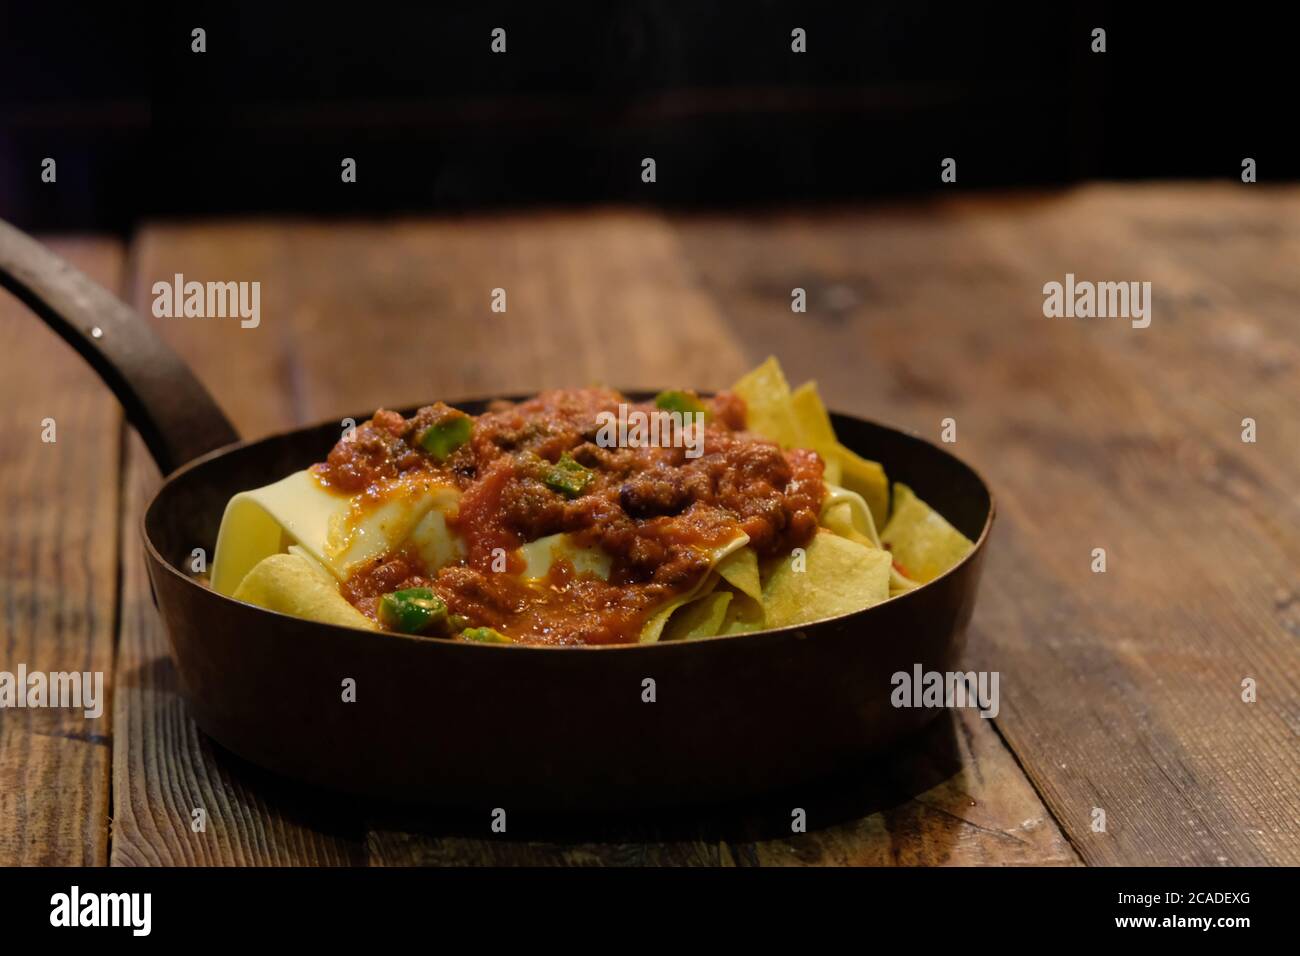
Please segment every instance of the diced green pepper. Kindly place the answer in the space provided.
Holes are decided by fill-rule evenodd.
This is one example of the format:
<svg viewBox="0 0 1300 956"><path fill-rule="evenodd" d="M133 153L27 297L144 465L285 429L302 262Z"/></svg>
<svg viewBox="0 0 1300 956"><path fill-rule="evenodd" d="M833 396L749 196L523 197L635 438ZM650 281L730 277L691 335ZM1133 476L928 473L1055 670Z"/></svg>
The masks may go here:
<svg viewBox="0 0 1300 956"><path fill-rule="evenodd" d="M543 481L547 486L569 498L577 498L595 477L594 472L579 463L566 451L556 464L544 476Z"/></svg>
<svg viewBox="0 0 1300 956"><path fill-rule="evenodd" d="M379 622L389 630L413 634L427 633L435 630L445 632L447 628L448 613L446 604L428 588L416 587L383 594L379 607Z"/></svg>
<svg viewBox="0 0 1300 956"><path fill-rule="evenodd" d="M694 394L678 390L666 390L658 394L655 399L655 406L663 410L685 414L701 413L707 415L707 409L703 402Z"/></svg>
<svg viewBox="0 0 1300 956"><path fill-rule="evenodd" d="M490 627L477 627L463 629L460 634L461 639L482 643L505 644L514 643L509 637Z"/></svg>
<svg viewBox="0 0 1300 956"><path fill-rule="evenodd" d="M426 428L418 439L420 446L438 460L443 461L454 451L470 439L472 431L472 421L468 416L461 414L453 414Z"/></svg>

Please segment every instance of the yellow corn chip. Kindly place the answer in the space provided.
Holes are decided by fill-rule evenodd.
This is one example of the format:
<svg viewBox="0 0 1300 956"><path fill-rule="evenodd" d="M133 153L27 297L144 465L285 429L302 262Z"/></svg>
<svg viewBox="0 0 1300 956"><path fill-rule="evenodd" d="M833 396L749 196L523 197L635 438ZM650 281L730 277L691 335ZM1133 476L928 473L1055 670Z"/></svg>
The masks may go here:
<svg viewBox="0 0 1300 956"><path fill-rule="evenodd" d="M697 587L671 600L655 612L644 624L639 639L639 643L653 643L660 640L670 619L675 611L699 597L711 593L714 589L718 579L717 575L709 573Z"/></svg>
<svg viewBox="0 0 1300 956"><path fill-rule="evenodd" d="M842 486L860 495L866 502L871 511L877 528L883 527L889 515L888 503L889 497L888 484L884 470L879 463L863 458L841 444L837 443L836 449L842 468Z"/></svg>
<svg viewBox="0 0 1300 956"><path fill-rule="evenodd" d="M915 589L920 586L918 582L912 580L904 575L895 567L891 566L890 581L890 597Z"/></svg>
<svg viewBox="0 0 1300 956"><path fill-rule="evenodd" d="M888 546L907 577L920 584L931 581L955 565L973 549L973 543L953 527L950 523L914 494L905 484L894 483L894 509L891 517L881 534L882 543Z"/></svg>
<svg viewBox="0 0 1300 956"><path fill-rule="evenodd" d="M233 593L234 599L286 614L319 622L377 631L376 625L352 606L339 592L337 584L327 579L300 554L283 553L266 556L250 570Z"/></svg>
<svg viewBox="0 0 1300 956"><path fill-rule="evenodd" d="M891 560L888 552L870 547L826 531L819 531L803 550L802 558L797 554L776 563L764 583L763 592L766 627L779 627L853 612L888 599Z"/></svg>
<svg viewBox="0 0 1300 956"><path fill-rule="evenodd" d="M733 599L729 602L724 620L718 633L723 634L733 634L759 630L765 626L763 606L761 602L754 600L739 592L733 592Z"/></svg>
<svg viewBox="0 0 1300 956"><path fill-rule="evenodd" d="M757 601L762 601L762 590L757 557L753 548L747 546L734 552L719 562L715 569L722 578L739 591Z"/></svg>
<svg viewBox="0 0 1300 956"><path fill-rule="evenodd" d="M762 600L762 587L757 556L752 548L746 547L733 553L719 563L716 569L721 577L735 590L735 600L731 602L727 612L728 621L742 621L745 625L744 630L752 630L762 626L764 619Z"/></svg>
<svg viewBox="0 0 1300 956"><path fill-rule="evenodd" d="M717 635L722 627L728 607L733 598L733 591L722 589L697 598L679 608L672 616L664 630L661 639L667 641L689 639Z"/></svg>
<svg viewBox="0 0 1300 956"><path fill-rule="evenodd" d="M809 381L800 386L792 393L791 400L792 409L801 433L802 446L818 452L825 465L824 479L831 484L841 484L842 468L835 434L827 411L814 381Z"/></svg>
<svg viewBox="0 0 1300 956"><path fill-rule="evenodd" d="M792 407L790 389L777 360L770 356L765 362L745 375L732 387L732 391L745 400L747 407L747 429L787 448L800 447L801 433Z"/></svg>
<svg viewBox="0 0 1300 956"><path fill-rule="evenodd" d="M646 620L639 636L639 643L653 643L659 640L673 613L679 608L695 599L708 594L714 590L719 580L719 575L711 570L700 579L694 588L671 599ZM734 553L745 549L750 538L743 533L727 543L711 550L711 563L715 569Z"/></svg>
<svg viewBox="0 0 1300 956"><path fill-rule="evenodd" d="M821 520L822 526L841 536L869 547L875 547L874 542L855 527L852 518L851 503L844 501L829 507L823 514Z"/></svg>
<svg viewBox="0 0 1300 956"><path fill-rule="evenodd" d="M879 537L873 515L862 496L856 493L840 487L828 484L822 504L822 523L824 524L826 513L842 504L848 504L848 518L855 531L867 538L867 543L874 547L880 547Z"/></svg>

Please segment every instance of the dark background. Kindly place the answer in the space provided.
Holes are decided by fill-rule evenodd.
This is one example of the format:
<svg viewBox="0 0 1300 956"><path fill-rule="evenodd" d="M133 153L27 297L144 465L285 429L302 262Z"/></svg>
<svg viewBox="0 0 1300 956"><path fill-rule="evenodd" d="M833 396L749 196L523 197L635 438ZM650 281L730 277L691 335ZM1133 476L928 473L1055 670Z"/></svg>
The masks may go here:
<svg viewBox="0 0 1300 956"><path fill-rule="evenodd" d="M284 7L265 4L87 5L0 3L0 216L27 228L129 228L142 217L257 213L372 214L608 201L703 206L839 201L935 190L1058 184L1097 178L1239 178L1242 157L1255 157L1262 182L1296 176L1296 86L1290 25L1269 7L1216 11L1117 3L996 5L913 2L522 2ZM58 160L58 186L40 183L40 162L47 155ZM957 186L939 183L941 158L958 160ZM507 29L508 53L490 53L490 30ZM1090 53L1092 27L1107 28L1107 53ZM190 52L192 27L207 29L208 53ZM358 160L358 183L340 182L340 160ZM790 30L807 29L808 53L790 52ZM656 158L658 182L642 184L640 160Z"/></svg>

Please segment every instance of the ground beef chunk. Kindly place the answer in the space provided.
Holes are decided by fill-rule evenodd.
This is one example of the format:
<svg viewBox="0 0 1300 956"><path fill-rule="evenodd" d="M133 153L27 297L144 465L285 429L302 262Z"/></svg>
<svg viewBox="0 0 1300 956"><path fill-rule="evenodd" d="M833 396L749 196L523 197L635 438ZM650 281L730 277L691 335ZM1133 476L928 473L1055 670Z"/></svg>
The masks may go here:
<svg viewBox="0 0 1300 956"><path fill-rule="evenodd" d="M501 507L505 525L518 534L521 540L530 541L564 530L566 509L564 498L535 478L522 476L508 481L501 493Z"/></svg>
<svg viewBox="0 0 1300 956"><path fill-rule="evenodd" d="M669 515L678 513L690 502L691 497L680 470L660 466L640 473L626 480L619 489L619 500L624 510L633 518L646 518L659 515Z"/></svg>

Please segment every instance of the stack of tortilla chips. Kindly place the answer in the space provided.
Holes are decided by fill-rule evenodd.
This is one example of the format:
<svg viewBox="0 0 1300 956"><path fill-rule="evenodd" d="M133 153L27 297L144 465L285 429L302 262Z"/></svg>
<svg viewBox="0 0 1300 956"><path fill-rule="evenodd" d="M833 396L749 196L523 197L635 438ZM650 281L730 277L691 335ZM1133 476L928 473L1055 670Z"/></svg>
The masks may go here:
<svg viewBox="0 0 1300 956"><path fill-rule="evenodd" d="M746 546L724 556L697 592L660 612L665 621L650 620L641 640L692 638L795 625L845 614L871 606L937 578L971 552L974 544L903 484L895 483L891 510L889 485L883 467L856 454L838 441L815 382L810 381L791 391L777 359L771 358L739 380L732 388L747 404L749 430L788 448L807 448L817 451L825 463L826 496L819 531L805 547L760 563L754 550Z"/></svg>

